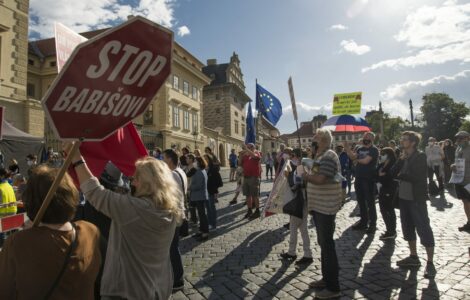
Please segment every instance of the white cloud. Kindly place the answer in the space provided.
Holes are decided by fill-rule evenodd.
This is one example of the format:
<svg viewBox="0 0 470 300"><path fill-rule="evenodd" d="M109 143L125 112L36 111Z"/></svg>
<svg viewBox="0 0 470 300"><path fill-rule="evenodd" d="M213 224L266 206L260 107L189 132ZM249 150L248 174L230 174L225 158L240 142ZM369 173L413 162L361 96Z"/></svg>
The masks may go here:
<svg viewBox="0 0 470 300"><path fill-rule="evenodd" d="M173 5L176 0L140 0L135 5L121 4L122 2L118 0L91 0L69 1L45 0L30 0L30 33L33 33L40 38L45 38L53 36L53 25L55 20L78 32L82 32L110 26L125 21L129 15L138 15L143 16L164 26L171 27L174 21L173 10Z"/></svg>
<svg viewBox="0 0 470 300"><path fill-rule="evenodd" d="M410 81L405 83L399 84L394 84L388 87L385 91L381 93L382 99L392 99L401 98L411 91L415 90L419 88L421 89L430 86L434 85L438 86L441 85L445 85L448 83L459 81L461 80L466 81L470 80L470 70L465 70L451 76L443 75L437 76L430 79L419 81Z"/></svg>
<svg viewBox="0 0 470 300"><path fill-rule="evenodd" d="M190 31L188 27L186 26L181 26L179 27L177 32L178 36L182 37L186 35L189 35L190 33Z"/></svg>
<svg viewBox="0 0 470 300"><path fill-rule="evenodd" d="M357 55L362 55L370 51L371 49L369 46L365 45L359 45L353 40L342 40L340 44L343 49L348 52L353 53Z"/></svg>
<svg viewBox="0 0 470 300"><path fill-rule="evenodd" d="M340 24L337 24L333 25L328 29L333 30L343 31L348 29L348 27L344 25Z"/></svg>
<svg viewBox="0 0 470 300"><path fill-rule="evenodd" d="M441 47L452 43L456 43L470 40L470 3L461 5L451 2L439 7L425 6L418 9L415 12L408 15L402 29L394 38L400 42L405 42L408 46L418 48L428 48Z"/></svg>
<svg viewBox="0 0 470 300"><path fill-rule="evenodd" d="M409 117L409 108L408 104L409 98L413 100L415 109L419 111L422 96L427 93L438 92L448 93L456 102L464 101L468 104L470 104L470 85L468 84L470 80L470 70L465 70L453 75L441 75L426 80L416 81L412 81L391 85L384 91L380 94L382 99L384 111L391 113L393 115L397 115L405 118Z"/></svg>
<svg viewBox="0 0 470 300"><path fill-rule="evenodd" d="M470 62L470 3L464 4L458 4L457 1L446 1L441 7L429 6L423 6L407 16L402 28L399 33L395 36L396 40L404 43L415 52L415 54L393 59L388 59L374 64L361 70L364 72L381 68L392 68L397 69L401 67L413 67L432 64L441 64L452 61L466 62Z"/></svg>
<svg viewBox="0 0 470 300"><path fill-rule="evenodd" d="M391 68L396 70L402 67L415 67L425 65L446 63L451 61L470 62L470 40L466 42L451 44L443 47L431 49L425 49L420 51L415 55L381 61L370 66L362 69L362 72L365 72L381 68Z"/></svg>

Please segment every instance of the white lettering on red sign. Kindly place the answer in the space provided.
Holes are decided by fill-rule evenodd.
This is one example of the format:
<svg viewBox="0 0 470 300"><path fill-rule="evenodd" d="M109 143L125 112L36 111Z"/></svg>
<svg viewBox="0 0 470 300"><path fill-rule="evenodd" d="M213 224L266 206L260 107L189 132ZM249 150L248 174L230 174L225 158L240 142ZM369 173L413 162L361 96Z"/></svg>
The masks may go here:
<svg viewBox="0 0 470 300"><path fill-rule="evenodd" d="M167 63L167 58L158 54L154 59L154 55L151 52L146 50L142 51L139 48L126 44L123 48L121 42L115 40L107 43L100 51L99 56L100 66L94 65L90 65L86 74L88 78L95 79L103 76L110 66L110 62L108 57L111 53L116 55L120 52L124 52L118 63L113 69L107 80L110 81L114 81L121 72L124 66L132 56L136 55L128 69L126 70L122 79L122 83L126 85L132 85L138 81L137 87L142 87L149 78L149 77L158 75Z"/></svg>
<svg viewBox="0 0 470 300"><path fill-rule="evenodd" d="M89 113L98 114L105 116L110 115L117 117L122 115L126 117L136 117L140 109L147 99L143 97L132 96L127 94L122 95L119 91L114 93L97 90L90 91L89 89L85 88L79 91L74 86L67 86L63 91L58 100L52 109L52 111L62 112L61 111L80 113L89 114Z"/></svg>

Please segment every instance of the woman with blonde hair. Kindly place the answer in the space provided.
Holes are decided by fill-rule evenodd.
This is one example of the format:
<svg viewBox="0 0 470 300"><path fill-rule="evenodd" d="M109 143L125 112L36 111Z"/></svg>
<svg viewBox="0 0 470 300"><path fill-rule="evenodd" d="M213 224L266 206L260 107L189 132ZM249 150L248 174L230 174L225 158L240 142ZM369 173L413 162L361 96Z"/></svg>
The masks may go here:
<svg viewBox="0 0 470 300"><path fill-rule="evenodd" d="M169 168L164 162L151 157L146 157L138 160L135 164L136 170L131 182L131 194L123 195L104 188L89 170L81 155L77 153L72 160L72 165L77 173L82 191L85 195L87 200L99 211L110 217L112 221L101 287L101 293L102 299L170 299L173 286L173 278L170 257L170 247L177 224L181 224L184 212L178 204L182 196Z"/></svg>

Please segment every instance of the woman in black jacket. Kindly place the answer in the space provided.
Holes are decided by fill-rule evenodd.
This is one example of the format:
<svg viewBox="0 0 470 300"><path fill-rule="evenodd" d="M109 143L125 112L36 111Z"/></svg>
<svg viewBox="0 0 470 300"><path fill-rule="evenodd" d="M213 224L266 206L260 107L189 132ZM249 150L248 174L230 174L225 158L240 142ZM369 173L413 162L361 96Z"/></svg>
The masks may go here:
<svg viewBox="0 0 470 300"><path fill-rule="evenodd" d="M427 159L425 154L417 150L419 143L421 139L421 135L412 131L406 131L402 133L401 144L403 151L403 156L399 159L404 162L397 176L399 184L400 217L404 239L409 243L410 252L410 256L398 261L396 266L403 267L416 267L421 265L417 252L416 234L420 237L421 244L426 248L427 258L427 262L424 274L424 278L434 278L436 274L436 270L433 262L435 241L428 214L426 200L428 199L427 180Z"/></svg>
<svg viewBox="0 0 470 300"><path fill-rule="evenodd" d="M393 200L397 187L397 183L394 179L393 169L391 168L395 165L396 159L395 153L392 148L386 147L381 150L380 164L378 166L378 183L380 184L379 197L379 204L382 217L386 227L386 232L380 236L380 240L392 239L396 238L396 217Z"/></svg>
<svg viewBox="0 0 470 300"><path fill-rule="evenodd" d="M208 180L207 185L207 189L209 197L207 204L207 211L209 224L213 230L217 227L217 214L215 204L217 201L218 192L218 188L223 185L221 176L219 171L220 167L216 163L214 156L210 154L205 154L204 157L207 162L208 162L207 171Z"/></svg>
<svg viewBox="0 0 470 300"><path fill-rule="evenodd" d="M445 183L446 185L449 181L451 176L451 171L450 167L455 161L455 150L456 150L451 140L446 138L443 149L444 153L444 166Z"/></svg>

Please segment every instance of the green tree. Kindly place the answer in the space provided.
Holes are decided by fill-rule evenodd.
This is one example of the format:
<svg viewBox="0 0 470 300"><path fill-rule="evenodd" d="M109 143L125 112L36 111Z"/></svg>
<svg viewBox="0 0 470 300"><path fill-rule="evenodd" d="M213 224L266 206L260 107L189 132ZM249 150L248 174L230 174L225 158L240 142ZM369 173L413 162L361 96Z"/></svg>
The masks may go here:
<svg viewBox="0 0 470 300"><path fill-rule="evenodd" d="M392 117L387 113L383 113L383 135L381 136L379 135L380 131L381 113L379 111L375 111L367 115L366 120L370 124L371 129L374 133L378 134L377 136L376 143L382 143L386 144L387 141L393 140L397 141L405 127L406 124L404 120L399 117Z"/></svg>
<svg viewBox="0 0 470 300"><path fill-rule="evenodd" d="M466 131L470 133L470 122L469 120L465 120L462 124L460 128L459 127L459 131Z"/></svg>
<svg viewBox="0 0 470 300"><path fill-rule="evenodd" d="M456 103L448 94L442 93L431 93L423 95L423 103L421 107L423 125L423 137L425 141L431 136L435 137L438 140L442 140L453 136L457 133L463 122L465 117L469 114L470 110L466 107L465 103Z"/></svg>

